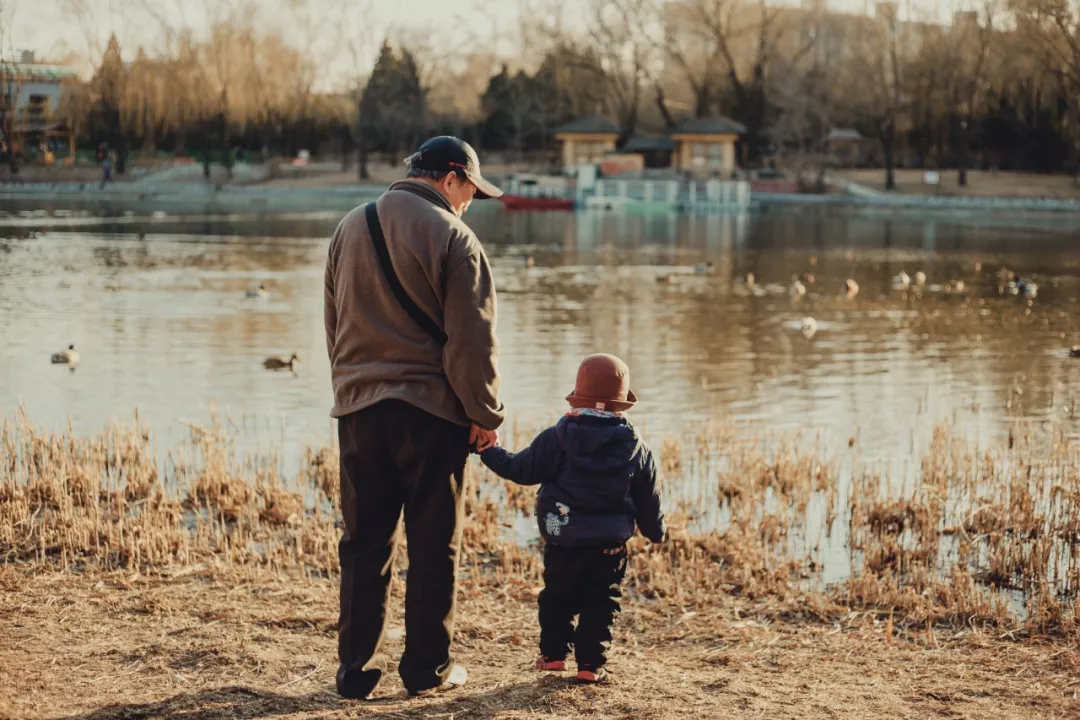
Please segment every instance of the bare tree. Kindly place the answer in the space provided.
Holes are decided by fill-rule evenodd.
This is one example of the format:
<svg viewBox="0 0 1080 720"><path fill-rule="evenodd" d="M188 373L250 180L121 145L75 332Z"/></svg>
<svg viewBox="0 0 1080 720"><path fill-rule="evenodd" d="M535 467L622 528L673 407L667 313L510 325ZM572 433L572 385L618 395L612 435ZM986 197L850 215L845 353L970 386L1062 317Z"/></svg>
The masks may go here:
<svg viewBox="0 0 1080 720"><path fill-rule="evenodd" d="M969 163L970 135L973 118L985 87L985 76L994 30L994 21L996 13L996 6L993 0L987 0L984 6L984 18L982 24L977 17L973 17L958 30L959 35L958 44L965 49L963 66L965 71L961 73L959 82L955 84L952 95L954 108L953 113L958 119L958 185L967 186L967 170Z"/></svg>
<svg viewBox="0 0 1080 720"><path fill-rule="evenodd" d="M637 130L645 90L658 81L660 61L659 44L655 36L656 20L656 0L589 0L586 30L580 35L561 24L561 13L556 14L554 22L545 22L543 14L538 14L532 24L532 33L541 35L544 54L557 54L560 66L556 75L561 83L568 73L594 89L585 100L588 107L578 108L578 114L607 114L615 119L620 129L619 144L624 142Z"/></svg>
<svg viewBox="0 0 1080 720"><path fill-rule="evenodd" d="M735 116L748 128L744 139L751 162L760 156L764 149L769 109L768 91L770 71L773 63L781 59L789 65L796 65L811 50L811 39L794 37L793 20L801 16L799 11L770 4L763 0L748 3L737 0L688 0L668 7L665 18L664 47L666 54L680 70L692 93L694 117L703 117L716 111L725 92L730 92L734 99Z"/></svg>
<svg viewBox="0 0 1080 720"><path fill-rule="evenodd" d="M57 116L67 127L71 141L70 151L73 163L76 153L76 145L87 118L90 114L92 109L91 97L88 87L80 81L69 82L62 92L58 107Z"/></svg>
<svg viewBox="0 0 1080 720"><path fill-rule="evenodd" d="M461 137L474 127L479 128L483 119L482 98L493 76L499 72L501 66L513 64L524 69L532 66L536 58L535 35L529 27L531 8L524 2L519 3L518 25L502 23L498 16L488 13L485 4L479 0L474 0L472 16L457 15L452 23L454 35L463 39L460 46L469 50L458 52L456 46L450 56L429 70L423 80L428 92L429 103L437 122ZM414 47L407 37L403 39L423 67L426 63L429 52L445 53L447 48L439 45L439 36L428 36L422 48ZM501 58L499 48L505 49Z"/></svg>
<svg viewBox="0 0 1080 720"><path fill-rule="evenodd" d="M343 24L355 18L361 21L351 25L355 30L341 46L349 63L345 82L349 93L354 99L352 116L353 138L357 151L358 178L362 182L370 177L368 166L368 139L365 126L363 95L370 73L370 56L378 46L379 40L385 32L375 11L374 0L356 3L341 11L340 20Z"/></svg>
<svg viewBox="0 0 1080 720"><path fill-rule="evenodd" d="M850 88L857 110L872 120L882 148L885 167L885 189L895 190L895 157L898 125L907 121L908 104L905 89L908 53L915 42L898 16L895 5L883 5L875 18L863 17L857 19L855 32L851 38L853 55L845 67L847 78L846 87Z"/></svg>
<svg viewBox="0 0 1080 720"><path fill-rule="evenodd" d="M207 31L185 19L191 3L180 0L142 0L143 11L157 24L161 36L159 70L169 90L169 120L183 136L193 131L204 157L204 174L209 177L211 151L221 153L226 170L231 174L233 137L257 137L265 157L272 139L285 124L294 129L288 136L290 153L307 141L323 107L315 102L320 68L332 62L342 42L345 24L340 20L346 0L333 0L316 4L303 0L289 0L276 8L274 16L260 15L256 4L239 0L204 0L198 20L209 25Z"/></svg>
<svg viewBox="0 0 1080 720"><path fill-rule="evenodd" d="M59 5L64 14L75 19L82 33L86 46L86 57L91 66L96 66L104 52L107 36L103 39L100 30L101 24L99 14L103 11L102 4L94 4L87 0L59 0ZM107 12L108 8L103 9Z"/></svg>
<svg viewBox="0 0 1080 720"><path fill-rule="evenodd" d="M994 0L987 0L981 13L964 8L953 13L953 23L946 28L928 22L918 55L912 59L907 86L914 121L922 129L919 133L924 155L932 136L936 141L938 164L946 155L947 138L951 137L952 157L958 171L958 185L966 186L973 121L986 96L986 79L993 37L996 8Z"/></svg>
<svg viewBox="0 0 1080 720"><path fill-rule="evenodd" d="M456 22L452 30L408 23L393 28L379 21L374 0L275 0L139 0L135 3L56 0L83 29L90 65L101 70L111 27L125 45L119 112L103 128L100 102L88 104L94 85L65 99L62 112L72 128L145 150L160 145L201 149L209 172L209 157L240 143L251 149L295 151L329 141L342 151L343 168L358 149L360 176L367 176L367 151L415 143L431 126L465 135L480 129L494 145L524 150L547 149L552 125L600 112L618 121L622 143L642 127L674 126L680 115L730 114L745 124L744 159L752 162L773 147L823 172L828 131L841 121L877 137L886 164L886 187L895 186L893 167L908 146L941 165L956 163L960 185L966 182L977 131L982 144L1038 169L1080 162L1080 0L1003 0L1010 14L999 13L998 0L952 0L961 11L952 23L911 20L912 2L902 22L893 3L877 3L876 17L828 12L822 0L796 7L767 0L542 0L520 0L517 24ZM380 40L389 37L395 53L376 104L362 102ZM12 0L0 0L0 77L10 56ZM154 32L136 36L123 30L147 19ZM0 109L0 128L10 137L13 115ZM15 78L9 64L0 93L10 95ZM571 9L584 16L584 26L562 22ZM396 99L415 101L415 113Z"/></svg>
<svg viewBox="0 0 1080 720"><path fill-rule="evenodd" d="M3 147L10 173L14 176L18 171L18 156L16 152L17 142L15 128L18 101L20 89L20 73L15 63L13 41L14 34L13 30L16 7L14 0L0 0L0 138L3 142Z"/></svg>
<svg viewBox="0 0 1080 720"><path fill-rule="evenodd" d="M792 155L787 163L802 184L812 172L814 190L821 191L825 183L825 174L830 162L828 137L841 113L839 74L836 70L842 58L831 38L836 36L839 29L822 8L799 11L797 26L806 51L795 53L791 58L782 56L775 61L775 70L769 80L769 95L776 111L768 132L769 137L781 151Z"/></svg>
<svg viewBox="0 0 1080 720"><path fill-rule="evenodd" d="M658 62L655 38L651 37L650 26L654 18L654 6L652 0L600 0L595 3L593 31L609 91L610 102L619 120L620 141L625 142L637 129L642 94L655 73Z"/></svg>
<svg viewBox="0 0 1080 720"><path fill-rule="evenodd" d="M696 0L692 2L672 4L664 7L662 20L663 26L663 51L680 73L691 94L692 113L694 117L704 117L712 113L718 100L724 61L719 43L728 43L728 30L733 24L733 14L740 4L735 0ZM657 93L664 94L663 87L658 84ZM671 124L670 118L664 118Z"/></svg>
<svg viewBox="0 0 1080 720"><path fill-rule="evenodd" d="M1045 72L1057 82L1059 99L1066 105L1067 129L1070 140L1069 145L1070 161L1074 174L1074 181L1080 181L1080 165L1077 161L1078 146L1080 142L1080 3L1075 0L1011 0L1009 6L1014 15L1018 33L1025 41L1025 48L1037 61Z"/></svg>

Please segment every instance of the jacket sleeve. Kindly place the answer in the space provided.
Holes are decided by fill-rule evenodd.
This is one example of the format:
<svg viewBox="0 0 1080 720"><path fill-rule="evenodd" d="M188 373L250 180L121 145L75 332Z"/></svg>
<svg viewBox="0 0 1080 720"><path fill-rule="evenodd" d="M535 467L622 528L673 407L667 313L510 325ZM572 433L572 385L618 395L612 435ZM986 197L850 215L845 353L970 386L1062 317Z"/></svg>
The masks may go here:
<svg viewBox="0 0 1080 720"><path fill-rule="evenodd" d="M332 362L337 330L337 310L335 292L335 278L336 254L343 223L341 223L332 237L328 252L324 281L324 321L328 355Z"/></svg>
<svg viewBox="0 0 1080 720"><path fill-rule="evenodd" d="M636 522L641 533L652 542L662 542L666 534L666 529L657 482L657 468L652 452L645 449L641 468L635 473L632 483L631 491L635 509Z"/></svg>
<svg viewBox="0 0 1080 720"><path fill-rule="evenodd" d="M444 330L449 339L444 350L444 368L452 388L464 407L465 413L471 421L487 429L497 429L504 420L506 410L498 398L500 382L497 366L498 346L496 335L496 295L491 269L483 249L474 237L466 238L464 249L448 269L445 283Z"/></svg>
<svg viewBox="0 0 1080 720"><path fill-rule="evenodd" d="M501 447L496 446L481 453L482 462L498 476L521 485L535 485L552 480L558 469L559 455L561 451L555 439L555 428L549 428L538 435L529 447L517 453L510 452Z"/></svg>

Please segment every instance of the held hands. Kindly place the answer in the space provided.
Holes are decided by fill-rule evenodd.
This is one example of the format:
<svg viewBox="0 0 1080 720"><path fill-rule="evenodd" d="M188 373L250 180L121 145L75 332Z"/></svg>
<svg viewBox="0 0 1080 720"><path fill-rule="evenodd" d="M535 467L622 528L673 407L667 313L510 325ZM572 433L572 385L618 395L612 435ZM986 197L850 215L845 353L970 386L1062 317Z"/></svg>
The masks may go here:
<svg viewBox="0 0 1080 720"><path fill-rule="evenodd" d="M486 429L474 423L470 426L469 445L474 447L476 452L479 453L495 446L498 442L498 435L496 431Z"/></svg>

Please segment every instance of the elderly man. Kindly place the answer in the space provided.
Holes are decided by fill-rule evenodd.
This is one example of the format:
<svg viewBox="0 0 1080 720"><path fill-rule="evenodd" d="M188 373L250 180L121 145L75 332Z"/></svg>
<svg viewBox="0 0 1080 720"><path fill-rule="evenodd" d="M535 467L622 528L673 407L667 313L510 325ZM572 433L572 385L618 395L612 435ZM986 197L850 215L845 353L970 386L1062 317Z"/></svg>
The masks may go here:
<svg viewBox="0 0 1080 720"><path fill-rule="evenodd" d="M341 456L341 502L345 526L339 549L341 572L338 693L347 698L369 698L388 666L383 651L391 574L400 519L404 515L409 561L405 607L406 643L398 671L411 695L464 684L468 674L450 655L455 606L455 576L462 529L464 472L471 444L482 450L493 445L505 411L498 398L496 299L489 262L477 237L460 218L473 200L497 197L503 193L481 176L476 151L460 139L445 136L428 139L408 161L407 179L396 182L376 201L355 209L343 219L331 240L325 278L325 321Z"/></svg>

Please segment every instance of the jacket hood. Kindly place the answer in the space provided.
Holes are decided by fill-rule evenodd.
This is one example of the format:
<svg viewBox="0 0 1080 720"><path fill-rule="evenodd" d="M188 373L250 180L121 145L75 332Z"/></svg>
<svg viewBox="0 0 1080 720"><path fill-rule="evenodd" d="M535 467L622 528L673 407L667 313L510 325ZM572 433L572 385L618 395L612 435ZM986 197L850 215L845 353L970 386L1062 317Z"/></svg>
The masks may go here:
<svg viewBox="0 0 1080 720"><path fill-rule="evenodd" d="M556 437L570 464L584 470L600 473L609 473L631 465L636 459L641 449L642 443L636 429L626 418L618 417L566 416L556 425Z"/></svg>

